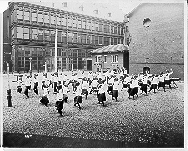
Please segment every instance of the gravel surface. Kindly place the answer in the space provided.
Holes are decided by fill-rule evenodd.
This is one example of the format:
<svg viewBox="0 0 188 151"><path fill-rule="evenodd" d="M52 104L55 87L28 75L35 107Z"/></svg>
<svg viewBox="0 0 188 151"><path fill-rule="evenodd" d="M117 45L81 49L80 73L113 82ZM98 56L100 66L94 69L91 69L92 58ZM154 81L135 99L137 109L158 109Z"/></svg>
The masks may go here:
<svg viewBox="0 0 188 151"><path fill-rule="evenodd" d="M119 92L118 103L111 99L111 96L107 95L107 100L104 108L101 104L97 104L97 99L96 94L89 95L87 101L84 96L81 106L83 108L80 110L76 107L73 106L73 102L74 94L70 93L68 103L64 104L63 115L61 118L55 109L56 95L52 93L52 88L49 96L50 103L47 108L39 103L42 93L40 84L39 96L35 95L33 91L28 92L30 97L27 99L23 92L20 94L16 92L16 82L11 82L12 98L13 107L7 107L8 103L6 97L6 92L8 85L7 75L3 75L3 85L4 89L3 96L3 132L15 133L34 134L53 136L90 139L121 141L128 143L132 142L145 144L148 143L167 145L171 146L175 143L177 147L184 147L180 145L184 144L184 98L184 82L178 83L178 88L171 90L167 88L165 93L162 89L155 94L151 91L147 97L143 94L139 94L139 96L136 100L128 99L128 95L126 90ZM10 82L17 78L13 75L9 75Z"/></svg>

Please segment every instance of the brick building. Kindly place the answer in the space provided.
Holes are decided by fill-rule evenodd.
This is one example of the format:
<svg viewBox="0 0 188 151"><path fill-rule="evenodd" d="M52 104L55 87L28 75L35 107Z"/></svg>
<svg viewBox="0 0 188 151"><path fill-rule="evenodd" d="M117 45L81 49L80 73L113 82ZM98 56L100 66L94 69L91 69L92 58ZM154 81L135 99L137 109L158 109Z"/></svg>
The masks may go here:
<svg viewBox="0 0 188 151"><path fill-rule="evenodd" d="M123 39L124 23L113 19L113 13L109 12L102 13L104 15L97 15L102 14L100 10L93 7L89 7L93 16L86 15L81 13L74 12L70 12L67 3L61 3L57 5L56 3L37 3L39 4L23 2L10 2L9 7L3 14L4 25L3 28L4 32L3 33L4 42L3 46L4 58L4 70L6 70L6 63L9 59L13 66L13 71L28 71L30 67L30 61L32 66L32 70L39 71L44 70L44 64L47 63L48 71L54 71L55 39L55 35L56 29L58 29L57 40L57 65L59 70L83 69L88 70L92 70L92 60L91 51L106 45L115 45L123 43ZM79 8L80 12L85 11L83 6ZM73 11L77 9L74 8ZM102 16L106 15L106 17ZM123 21L123 14L122 19Z"/></svg>
<svg viewBox="0 0 188 151"><path fill-rule="evenodd" d="M134 74L142 72L144 67L149 67L151 72L158 74L162 71L172 68L174 72L172 77L180 77L182 80L184 76L184 3L142 3L131 12L125 16L129 19L129 32L131 36L131 41L129 47L129 65L130 63L129 70L130 74ZM148 26L143 26L143 21L147 18L151 20L151 24Z"/></svg>
<svg viewBox="0 0 188 151"><path fill-rule="evenodd" d="M119 45L113 45L105 46L101 48L94 50L93 49L92 56L92 62L93 72L100 71L104 70L103 71L108 69L111 70L123 67L126 68L128 74L129 72L129 47L127 45L121 44L117 44Z"/></svg>

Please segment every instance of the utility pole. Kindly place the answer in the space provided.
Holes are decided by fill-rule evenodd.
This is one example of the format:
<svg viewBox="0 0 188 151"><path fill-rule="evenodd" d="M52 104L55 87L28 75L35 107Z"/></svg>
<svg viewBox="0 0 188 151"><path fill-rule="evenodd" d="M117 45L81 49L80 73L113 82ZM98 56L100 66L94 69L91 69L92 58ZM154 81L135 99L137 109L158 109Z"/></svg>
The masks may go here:
<svg viewBox="0 0 188 151"><path fill-rule="evenodd" d="M57 67L57 35L58 29L56 29L55 40L55 55L54 59L55 63L54 62L55 66L55 72L58 72Z"/></svg>

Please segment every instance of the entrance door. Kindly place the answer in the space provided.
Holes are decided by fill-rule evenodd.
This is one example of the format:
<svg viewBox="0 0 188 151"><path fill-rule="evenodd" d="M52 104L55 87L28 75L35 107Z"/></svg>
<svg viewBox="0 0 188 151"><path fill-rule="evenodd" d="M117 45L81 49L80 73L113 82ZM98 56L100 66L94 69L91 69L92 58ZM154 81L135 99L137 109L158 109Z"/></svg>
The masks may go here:
<svg viewBox="0 0 188 151"><path fill-rule="evenodd" d="M91 72L92 68L92 60L87 60L87 70L90 70Z"/></svg>

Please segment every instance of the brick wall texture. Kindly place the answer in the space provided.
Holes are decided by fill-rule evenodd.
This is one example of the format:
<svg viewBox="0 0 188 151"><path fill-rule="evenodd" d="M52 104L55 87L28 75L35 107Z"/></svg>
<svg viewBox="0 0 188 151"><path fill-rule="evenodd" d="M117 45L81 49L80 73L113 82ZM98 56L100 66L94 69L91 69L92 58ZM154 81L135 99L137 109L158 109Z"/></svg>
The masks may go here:
<svg viewBox="0 0 188 151"><path fill-rule="evenodd" d="M179 77L184 80L184 7L183 3L165 3L167 4L161 3L146 3L139 6L130 14L129 19L129 31L131 35L131 39L129 55L129 63L130 61L129 70L130 74L135 74L143 71L143 66L149 66L151 73L157 74L168 69L172 68L174 71L172 77ZM143 26L143 20L148 17L151 21L151 25L147 28ZM148 60L148 64L144 64L145 62L145 58L149 58Z"/></svg>

